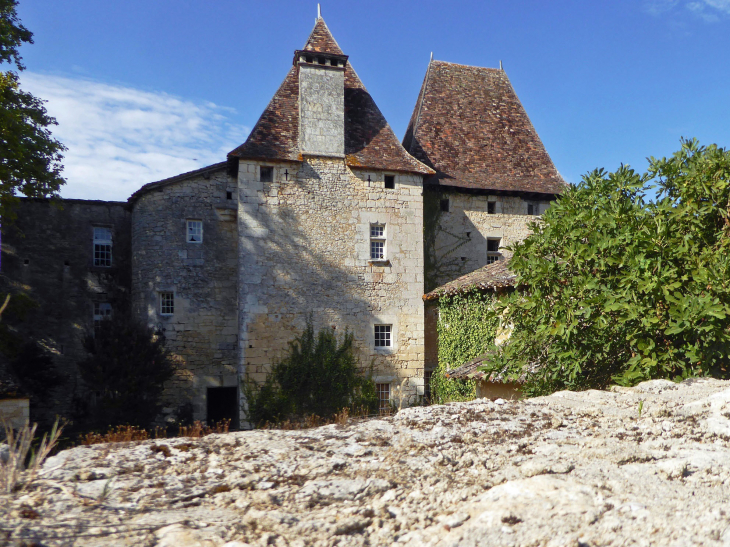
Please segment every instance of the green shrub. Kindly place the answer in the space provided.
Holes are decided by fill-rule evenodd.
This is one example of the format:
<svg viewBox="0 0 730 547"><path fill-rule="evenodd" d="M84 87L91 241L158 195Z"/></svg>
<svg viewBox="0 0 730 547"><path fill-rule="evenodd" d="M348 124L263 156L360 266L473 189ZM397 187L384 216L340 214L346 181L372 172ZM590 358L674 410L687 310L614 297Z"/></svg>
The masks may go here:
<svg viewBox="0 0 730 547"><path fill-rule="evenodd" d="M78 364L80 375L86 387L94 396L93 404L86 405L85 416L81 416L82 425L92 428L105 428L109 426L128 425L149 428L161 410L161 400L165 382L173 376L176 367L166 349L164 336L124 313L119 312L100 322L96 332L87 336L83 344L90 356Z"/></svg>
<svg viewBox="0 0 730 547"><path fill-rule="evenodd" d="M585 176L581 183L567 190L542 217L542 223L532 223L533 234L515 246L511 266L524 290L501 303L515 328L509 342L487 371L508 367L511 379L526 376L525 392L532 396L564 389L601 389L614 382L628 386L650 378L681 379L696 376L728 377L730 365L730 153L714 145L702 148L696 141L682 141L682 149L669 158L651 159L648 173L639 174L624 165L612 174L599 169ZM658 199L653 203L644 197L653 188L658 188Z"/></svg>
<svg viewBox="0 0 730 547"><path fill-rule="evenodd" d="M302 334L289 344L289 352L280 362L275 364L263 384L257 385L247 380L241 386L247 402L247 420L253 424L259 425L312 415L329 418L345 408L359 409L364 407L371 413L377 412L378 401L374 383L371 377L362 375L358 369L354 353L352 332L346 331L340 343L331 328L322 328L315 337L311 319Z"/></svg>

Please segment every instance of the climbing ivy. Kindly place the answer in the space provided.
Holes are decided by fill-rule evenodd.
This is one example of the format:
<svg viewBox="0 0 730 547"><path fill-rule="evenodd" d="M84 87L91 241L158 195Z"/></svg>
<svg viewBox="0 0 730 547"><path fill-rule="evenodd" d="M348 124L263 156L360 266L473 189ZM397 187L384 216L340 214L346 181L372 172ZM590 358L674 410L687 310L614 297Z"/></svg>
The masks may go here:
<svg viewBox="0 0 730 547"><path fill-rule="evenodd" d="M449 379L444 376L446 371L457 367L485 352L489 347L493 345L499 322L499 318L494 309L496 297L493 293L486 293L479 291L472 291L467 293L440 297L439 302L439 316L437 324L438 340L438 366L431 379L432 402L440 403L469 400L475 397L476 382L472 380L463 380Z"/></svg>

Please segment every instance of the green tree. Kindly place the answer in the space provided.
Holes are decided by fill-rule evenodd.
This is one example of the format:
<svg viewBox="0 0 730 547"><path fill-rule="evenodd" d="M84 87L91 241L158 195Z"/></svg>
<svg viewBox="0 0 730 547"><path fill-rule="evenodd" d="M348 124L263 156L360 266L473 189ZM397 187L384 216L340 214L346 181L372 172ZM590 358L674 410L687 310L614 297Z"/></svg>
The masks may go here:
<svg viewBox="0 0 730 547"><path fill-rule="evenodd" d="M642 176L624 165L613 174L596 169L557 200L539 222L532 225L533 234L515 246L511 265L523 289L499 303L515 328L510 342L486 369L493 372L506 366L513 380L526 373L528 395L544 394L560 389L603 388L613 382L628 385L650 378L678 379L706 375L727 377L730 367L730 153L714 145L702 148L695 140L682 142L682 148L670 158L650 159L650 169ZM659 189L655 203L644 199L651 188Z"/></svg>
<svg viewBox="0 0 730 547"><path fill-rule="evenodd" d="M28 197L45 197L57 195L60 187L65 182L61 175L64 146L50 135L49 127L56 124L55 119L47 114L43 101L20 89L18 73L11 70L0 72L0 216L5 224L14 219L13 204L17 202L19 193ZM0 63L14 64L18 71L25 70L18 49L24 43L33 43L32 34L19 21L16 10L18 0L0 0Z"/></svg>
<svg viewBox="0 0 730 547"><path fill-rule="evenodd" d="M274 365L265 382L257 386L248 381L242 386L247 402L248 419L252 424L275 423L286 419L313 415L328 418L345 408L356 408L365 407L371 412L377 412L378 402L372 377L362 375L358 369L353 346L354 338L352 332L346 331L340 342L331 328L322 328L316 336L310 319L302 334L289 344L289 353L278 363Z"/></svg>
<svg viewBox="0 0 730 547"><path fill-rule="evenodd" d="M108 319L101 321L94 334L89 334L83 343L90 356L78 364L80 376L89 392L93 394L93 404L88 405L87 414L80 419L86 427L96 428L128 424L148 428L158 416L162 406L161 400L165 382L173 376L176 367L165 347L165 340L163 335L142 324L137 320L120 311Z"/></svg>

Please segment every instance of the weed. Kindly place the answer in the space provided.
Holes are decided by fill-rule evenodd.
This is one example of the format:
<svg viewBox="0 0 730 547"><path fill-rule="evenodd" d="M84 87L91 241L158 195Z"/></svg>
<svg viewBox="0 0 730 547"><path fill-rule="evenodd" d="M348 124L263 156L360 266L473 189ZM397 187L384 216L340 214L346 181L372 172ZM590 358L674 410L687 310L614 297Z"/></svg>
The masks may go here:
<svg viewBox="0 0 730 547"><path fill-rule="evenodd" d="M59 424L59 419L55 422L49 434L44 434L36 452L31 447L37 427L37 423L31 426L27 423L16 433L12 426L3 420L7 457L0 461L0 488L8 494L32 483L36 478L42 464L57 444L65 424ZM27 459L30 451L30 460Z"/></svg>

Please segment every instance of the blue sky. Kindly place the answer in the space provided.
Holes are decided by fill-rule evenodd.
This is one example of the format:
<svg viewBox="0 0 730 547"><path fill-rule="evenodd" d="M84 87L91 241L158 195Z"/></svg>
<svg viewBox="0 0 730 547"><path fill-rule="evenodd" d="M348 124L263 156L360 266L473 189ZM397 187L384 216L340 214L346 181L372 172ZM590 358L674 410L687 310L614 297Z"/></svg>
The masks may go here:
<svg viewBox="0 0 730 547"><path fill-rule="evenodd" d="M622 162L644 171L647 156L669 155L679 147L679 137L696 137L705 143L730 144L730 0L538 1L409 1L322 2L323 18L398 136L402 139L432 51L435 59L496 68L501 59L514 87L559 171L571 183L596 166L612 170ZM225 159L225 153L242 142L291 66L293 51L302 47L314 23L317 2L218 0L127 0L123 2L90 0L20 0L19 15L36 39L21 49L28 70L20 76L23 87L45 99L60 125L53 132L67 145L65 198L125 199L142 184Z"/></svg>

